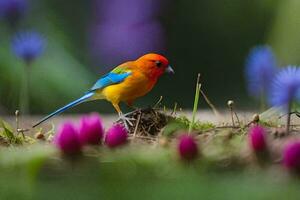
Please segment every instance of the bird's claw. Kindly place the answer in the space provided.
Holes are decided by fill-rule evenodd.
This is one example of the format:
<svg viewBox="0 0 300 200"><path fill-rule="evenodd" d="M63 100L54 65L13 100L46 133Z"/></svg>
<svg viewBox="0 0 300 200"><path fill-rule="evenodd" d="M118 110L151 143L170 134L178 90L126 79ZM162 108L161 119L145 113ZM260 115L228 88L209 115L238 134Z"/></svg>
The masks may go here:
<svg viewBox="0 0 300 200"><path fill-rule="evenodd" d="M122 120L124 124L126 129L129 130L129 126L127 125L133 126L132 120L133 121L136 119L127 117L125 116L129 114L128 113L124 115L125 114L120 113L122 114L119 114L119 118L118 121Z"/></svg>

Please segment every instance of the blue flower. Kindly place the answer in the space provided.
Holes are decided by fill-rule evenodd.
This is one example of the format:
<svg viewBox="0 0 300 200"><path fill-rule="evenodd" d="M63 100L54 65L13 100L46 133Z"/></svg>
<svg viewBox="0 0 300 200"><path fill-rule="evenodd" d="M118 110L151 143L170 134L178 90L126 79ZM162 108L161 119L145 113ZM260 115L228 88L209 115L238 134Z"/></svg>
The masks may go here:
<svg viewBox="0 0 300 200"><path fill-rule="evenodd" d="M295 100L300 100L300 68L293 66L288 66L288 67L280 71L275 77L275 78L272 83L270 91L269 100L270 104L274 106L285 106L289 105Z"/></svg>
<svg viewBox="0 0 300 200"><path fill-rule="evenodd" d="M0 0L0 17L5 19L9 22L13 24L19 21L21 17L23 17L25 14L27 10L28 5L26 4L28 3L27 0Z"/></svg>
<svg viewBox="0 0 300 200"><path fill-rule="evenodd" d="M38 33L33 31L24 31L16 34L16 35L13 39L11 46L13 53L18 57L22 59L27 63L29 63L35 60L36 58L42 54L45 48L46 42L44 37Z"/></svg>
<svg viewBox="0 0 300 200"><path fill-rule="evenodd" d="M264 45L262 46L258 46L252 49L250 52L246 61L246 65L245 74L247 82L249 94L253 96L258 97L261 95L265 95L266 93L269 89L271 81L275 75L277 68L276 59L273 53L271 48L268 46Z"/></svg>

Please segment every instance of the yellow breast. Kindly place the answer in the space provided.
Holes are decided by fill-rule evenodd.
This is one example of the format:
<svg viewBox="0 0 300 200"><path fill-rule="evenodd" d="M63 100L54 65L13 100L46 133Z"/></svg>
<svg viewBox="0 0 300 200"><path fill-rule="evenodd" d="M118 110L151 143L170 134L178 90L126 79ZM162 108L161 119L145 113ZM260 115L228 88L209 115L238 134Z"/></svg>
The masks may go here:
<svg viewBox="0 0 300 200"><path fill-rule="evenodd" d="M155 83L154 81L149 81L149 78L142 73L138 71L136 71L122 82L121 83L112 85L105 88L101 91L99 91L104 97L104 98L113 103L118 103L121 101L126 101L133 100L139 97L143 96L150 91L153 87Z"/></svg>

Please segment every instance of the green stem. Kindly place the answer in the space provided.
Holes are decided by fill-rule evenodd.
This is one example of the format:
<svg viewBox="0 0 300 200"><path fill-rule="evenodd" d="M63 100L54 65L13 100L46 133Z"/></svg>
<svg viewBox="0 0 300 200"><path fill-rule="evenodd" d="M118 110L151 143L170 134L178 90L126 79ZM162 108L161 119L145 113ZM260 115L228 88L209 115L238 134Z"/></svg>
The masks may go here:
<svg viewBox="0 0 300 200"><path fill-rule="evenodd" d="M29 114L29 90L30 72L30 68L29 63L28 65L24 67L24 69L21 83L21 87L19 103L21 113L25 114Z"/></svg>
<svg viewBox="0 0 300 200"><path fill-rule="evenodd" d="M289 103L288 106L287 120L286 123L286 134L289 134L290 123L291 115L291 103Z"/></svg>
<svg viewBox="0 0 300 200"><path fill-rule="evenodd" d="M234 108L230 107L231 117L232 122L232 126L235 126L234 118L233 114L234 116L233 109Z"/></svg>
<svg viewBox="0 0 300 200"><path fill-rule="evenodd" d="M200 88L201 90L200 78L200 74L198 74L196 86L195 95L193 108L192 119L189 125L189 129L188 132L190 133L192 130L193 126L195 122L196 115L198 107L199 98Z"/></svg>

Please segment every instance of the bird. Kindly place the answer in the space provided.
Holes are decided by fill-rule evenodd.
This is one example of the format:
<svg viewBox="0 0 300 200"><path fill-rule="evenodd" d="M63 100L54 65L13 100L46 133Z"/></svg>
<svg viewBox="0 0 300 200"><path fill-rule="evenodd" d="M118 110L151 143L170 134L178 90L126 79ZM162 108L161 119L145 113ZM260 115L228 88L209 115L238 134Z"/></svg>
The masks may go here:
<svg viewBox="0 0 300 200"><path fill-rule="evenodd" d="M152 89L156 84L159 78L166 72L174 75L174 69L170 66L167 58L159 54L153 53L148 53L133 61L129 61L119 65L113 69L113 70L99 78L91 88L79 98L58 109L45 117L32 126L34 128L50 118L84 102L96 100L106 100L110 102L119 115L119 119L123 121L126 128L128 129L128 124L131 124L130 119L121 110L119 106L120 102L124 102L131 107L136 99L145 95L152 90Z"/></svg>

